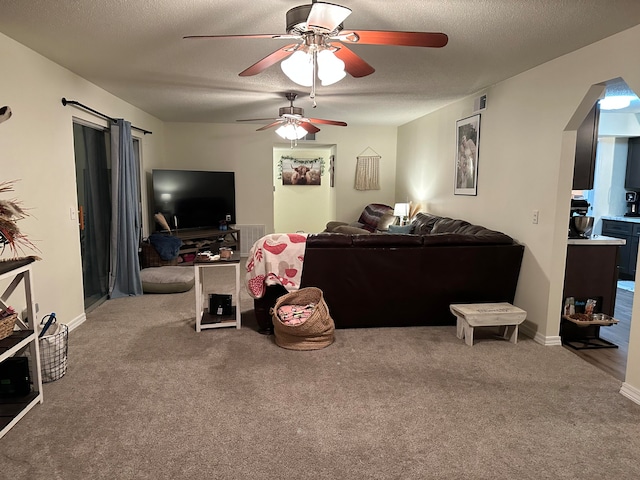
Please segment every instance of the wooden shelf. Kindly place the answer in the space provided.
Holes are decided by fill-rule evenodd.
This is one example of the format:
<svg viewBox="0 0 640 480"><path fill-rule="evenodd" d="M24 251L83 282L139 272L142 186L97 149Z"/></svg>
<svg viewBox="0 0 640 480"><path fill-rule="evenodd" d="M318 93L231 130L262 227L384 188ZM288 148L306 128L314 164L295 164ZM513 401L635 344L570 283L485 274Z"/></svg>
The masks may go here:
<svg viewBox="0 0 640 480"><path fill-rule="evenodd" d="M233 229L221 230L215 229L188 229L184 230L177 230L173 234L182 240L184 244L180 248L179 255L182 256L190 254L196 254L203 251L210 251L217 254L218 249L222 247L229 247L239 252L240 246L239 229ZM189 265L193 265L192 261L182 262L180 264Z"/></svg>
<svg viewBox="0 0 640 480"><path fill-rule="evenodd" d="M239 303L240 299L240 255L238 251L235 251L231 259L223 261L197 261L194 263L195 273L195 284L196 316L195 327L197 332L201 332L204 329L208 329L230 327L241 328L241 319ZM204 285L204 272L208 269L230 268L234 268L235 278L234 290L232 293L232 314L228 315L212 315L209 311L208 305L205 300L209 298Z"/></svg>
<svg viewBox="0 0 640 480"><path fill-rule="evenodd" d="M4 436L22 417L36 405L43 402L41 370L39 343L35 329L29 327L27 323L18 318L16 325L18 329L9 336L0 340L0 362L4 362L15 355L28 348L29 352L28 364L32 391L27 395L16 397L7 396L0 398L0 439ZM33 288L32 283L31 266L32 258L16 261L0 262L0 280L11 279L10 283L0 295L0 306L5 309L7 308L6 302L16 291L21 284L24 288L24 296L26 300L27 317L32 325L36 325L35 308L35 301L32 294Z"/></svg>

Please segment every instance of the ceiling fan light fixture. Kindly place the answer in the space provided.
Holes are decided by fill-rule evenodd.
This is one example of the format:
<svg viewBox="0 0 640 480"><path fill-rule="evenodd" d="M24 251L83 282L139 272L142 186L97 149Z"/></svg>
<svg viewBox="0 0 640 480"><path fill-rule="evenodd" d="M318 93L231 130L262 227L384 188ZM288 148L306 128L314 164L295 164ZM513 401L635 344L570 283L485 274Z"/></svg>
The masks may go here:
<svg viewBox="0 0 640 480"><path fill-rule="evenodd" d="M314 72L313 57L308 53L301 50L297 50L285 60L281 62L281 68L287 77L297 84L303 86L308 87L312 86Z"/></svg>
<svg viewBox="0 0 640 480"><path fill-rule="evenodd" d="M295 123L288 122L279 127L275 132L284 139L289 140L297 140L301 139L309 133L303 127Z"/></svg>
<svg viewBox="0 0 640 480"><path fill-rule="evenodd" d="M318 72L318 78L320 79L323 86L331 85L341 80L346 76L345 67L345 63L335 55L333 51L326 49L318 52L317 56Z"/></svg>

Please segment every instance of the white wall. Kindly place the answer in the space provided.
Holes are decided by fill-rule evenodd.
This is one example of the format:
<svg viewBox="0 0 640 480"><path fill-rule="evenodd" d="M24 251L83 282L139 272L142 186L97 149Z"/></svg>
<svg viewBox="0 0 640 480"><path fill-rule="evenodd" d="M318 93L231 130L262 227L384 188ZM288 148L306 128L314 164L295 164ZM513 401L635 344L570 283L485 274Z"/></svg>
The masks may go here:
<svg viewBox="0 0 640 480"><path fill-rule="evenodd" d="M0 55L3 65L0 81L0 106L9 105L13 112L12 118L0 125L0 181L18 179L14 194L29 210L31 217L20 221L19 228L39 247L42 260L33 263L35 298L40 310L39 317L54 311L62 323L84 320L84 308L78 222L71 219L70 212L77 209L72 124L73 116L105 126L103 120L70 106L62 106L61 97L81 102L113 117L123 117L135 125L154 132L141 139L143 161L161 158L163 129L162 122L146 114L5 36L0 33ZM12 257L6 248L0 259ZM32 251L25 251L25 255L32 255Z"/></svg>
<svg viewBox="0 0 640 480"><path fill-rule="evenodd" d="M161 164L144 163L149 173L152 168L167 168L225 170L236 171L236 204L237 224L265 224L267 233L274 233L273 191L274 187L273 164L273 147L290 148L272 131L256 132L256 125L234 124L166 123L165 154ZM335 145L335 185L334 189L336 220L352 222L357 219L365 205L374 202L393 204L395 197L396 127L350 127L322 126L322 130L316 136L317 145ZM357 191L354 187L356 157L367 147L371 147L381 155L381 190ZM304 148L313 146L314 142L304 142ZM326 173L322 184L328 177Z"/></svg>
<svg viewBox="0 0 640 480"><path fill-rule="evenodd" d="M335 204L331 199L333 190L330 186L330 177L329 166L332 147L317 148L313 149L303 146L292 149L288 148L273 148L274 176L274 232L298 232L315 233L323 231L327 222L335 219ZM311 159L322 158L325 163L320 185L283 185L279 166L279 162L283 157L291 157L301 159Z"/></svg>
<svg viewBox="0 0 640 480"><path fill-rule="evenodd" d="M542 65L494 86L488 90L488 107L481 115L477 197L453 196L453 165L455 149L455 121L472 114L473 98L463 100L399 128L396 192L398 198L423 199L431 212L464 219L506 232L525 245L525 253L515 303L528 311L527 326L540 342L557 343L566 250L566 239L575 146L575 130L597 97L597 91L590 86L621 76L634 91L640 91L640 70L630 61L640 40L639 26ZM640 386L640 319L632 323L627 379L630 385ZM539 210L539 223L535 226L531 220L533 210ZM634 305L634 318L640 318L640 301Z"/></svg>

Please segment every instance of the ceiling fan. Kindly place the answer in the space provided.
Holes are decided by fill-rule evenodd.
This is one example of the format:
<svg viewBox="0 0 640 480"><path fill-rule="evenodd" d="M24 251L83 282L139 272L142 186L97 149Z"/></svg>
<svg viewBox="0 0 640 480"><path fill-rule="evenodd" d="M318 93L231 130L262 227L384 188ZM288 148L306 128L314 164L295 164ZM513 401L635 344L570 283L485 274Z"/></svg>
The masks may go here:
<svg viewBox="0 0 640 480"><path fill-rule="evenodd" d="M297 94L291 92L284 95L291 104L287 107L281 107L279 110L279 119L268 118L237 120L239 122L271 121L272 122L259 128L255 131L262 131L280 125L276 132L283 138L290 140L297 140L302 138L309 133L316 133L321 130L312 123L340 126L347 126L346 122L314 118L304 118L304 108L294 106L293 103L297 97Z"/></svg>
<svg viewBox="0 0 640 480"><path fill-rule="evenodd" d="M440 48L447 44L449 38L443 33L391 31L363 30L345 30L342 22L351 14L352 10L347 7L315 0L310 4L291 8L286 14L286 34L214 35L190 35L183 38L265 38L294 40L298 42L289 44L273 52L241 72L239 76L250 76L258 74L280 61L284 73L295 82L312 88L311 98L315 97L316 75L324 86L341 80L347 73L357 78L372 74L376 70L347 46L359 44L409 46Z"/></svg>

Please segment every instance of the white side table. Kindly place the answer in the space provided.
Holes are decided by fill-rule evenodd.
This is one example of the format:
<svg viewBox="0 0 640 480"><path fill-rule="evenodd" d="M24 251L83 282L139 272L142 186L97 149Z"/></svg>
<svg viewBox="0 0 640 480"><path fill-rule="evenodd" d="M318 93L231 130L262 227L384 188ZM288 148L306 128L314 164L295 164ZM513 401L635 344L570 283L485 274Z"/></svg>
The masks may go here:
<svg viewBox="0 0 640 480"><path fill-rule="evenodd" d="M491 326L500 326L501 330L500 334L504 339L508 339L512 343L517 343L518 331L518 326L526 319L526 311L512 305L503 301L502 303L462 304L456 304L450 305L450 311L457 317L457 336L460 340L464 338L467 345L473 346L473 333L474 327Z"/></svg>
<svg viewBox="0 0 640 480"><path fill-rule="evenodd" d="M195 277L196 312L195 327L198 333L203 329L219 328L230 327L241 328L240 289L240 254L236 250L230 260L208 261L194 261ZM235 290L232 295L232 305L233 313L230 315L220 315L212 314L209 310L207 301L208 297L204 290L204 272L208 269L215 269L218 268L235 268Z"/></svg>

